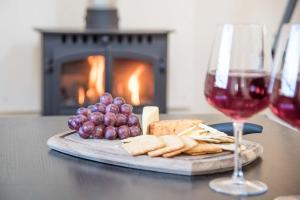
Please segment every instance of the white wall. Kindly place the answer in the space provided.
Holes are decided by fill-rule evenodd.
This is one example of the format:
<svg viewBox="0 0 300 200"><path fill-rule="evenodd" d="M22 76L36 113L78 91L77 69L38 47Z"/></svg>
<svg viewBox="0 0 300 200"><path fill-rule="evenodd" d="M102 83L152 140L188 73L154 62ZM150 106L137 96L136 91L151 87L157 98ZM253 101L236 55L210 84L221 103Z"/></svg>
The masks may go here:
<svg viewBox="0 0 300 200"><path fill-rule="evenodd" d="M68 25L79 26L83 25L83 21L82 17L85 4L84 0L80 1L76 1L76 5L70 6L75 1L45 0L1 0L0 3L0 87L0 113L19 112L39 112L41 105L41 68L39 34L33 30L35 27L48 26L61 26Z"/></svg>
<svg viewBox="0 0 300 200"><path fill-rule="evenodd" d="M272 35L276 30L287 0L166 0L119 0L118 5L121 19L120 26L124 28L158 28L174 30L170 37L169 54L168 107L174 112L211 112L212 110L206 103L203 96L203 84L207 62L214 33L217 24L226 22L253 23L262 23L266 24ZM86 1L82 0L73 1L69 0L0 0L0 26L1 30L0 45L0 113L15 112L39 112L41 105L41 75L39 35L32 29L36 27L60 27L64 26L77 27L83 27ZM300 3L293 20L300 22Z"/></svg>

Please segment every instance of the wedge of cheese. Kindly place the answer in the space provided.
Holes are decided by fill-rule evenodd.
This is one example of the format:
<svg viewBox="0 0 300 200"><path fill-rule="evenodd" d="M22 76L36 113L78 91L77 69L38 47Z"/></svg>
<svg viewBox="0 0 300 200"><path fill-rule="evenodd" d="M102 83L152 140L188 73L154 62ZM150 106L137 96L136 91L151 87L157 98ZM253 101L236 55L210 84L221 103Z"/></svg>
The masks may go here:
<svg viewBox="0 0 300 200"><path fill-rule="evenodd" d="M142 119L142 129L143 135L149 134L149 126L151 123L159 121L159 108L155 106L146 106L143 108Z"/></svg>

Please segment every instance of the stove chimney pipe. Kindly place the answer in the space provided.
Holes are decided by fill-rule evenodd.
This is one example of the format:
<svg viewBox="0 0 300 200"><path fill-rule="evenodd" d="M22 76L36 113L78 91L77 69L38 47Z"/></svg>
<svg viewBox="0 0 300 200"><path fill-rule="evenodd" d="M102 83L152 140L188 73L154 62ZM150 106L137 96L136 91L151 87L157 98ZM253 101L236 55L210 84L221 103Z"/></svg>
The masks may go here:
<svg viewBox="0 0 300 200"><path fill-rule="evenodd" d="M89 0L88 3L87 11L86 16L86 28L89 29L118 29L118 23L119 19L118 18L118 14L116 6L116 0Z"/></svg>

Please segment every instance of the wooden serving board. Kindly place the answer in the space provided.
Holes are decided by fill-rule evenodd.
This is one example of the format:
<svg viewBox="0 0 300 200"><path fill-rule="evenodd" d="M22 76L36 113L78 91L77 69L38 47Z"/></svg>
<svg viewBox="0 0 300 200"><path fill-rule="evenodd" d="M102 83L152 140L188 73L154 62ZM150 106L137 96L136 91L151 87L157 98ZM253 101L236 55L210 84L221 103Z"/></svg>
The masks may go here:
<svg viewBox="0 0 300 200"><path fill-rule="evenodd" d="M152 158L145 155L134 157L130 155L122 148L120 140L88 139L83 139L79 137L77 133L71 132L67 132L58 134L48 139L47 143L50 148L66 154L103 163L139 169L168 173L184 175L196 175L207 174L231 170L234 166L233 159L233 152L224 152L216 154L210 154L198 156L179 155L173 158L161 158L163 157ZM242 151L242 162L244 166L250 163L260 156L263 152L263 148L260 144L253 142L244 140L242 144L245 145L246 149Z"/></svg>

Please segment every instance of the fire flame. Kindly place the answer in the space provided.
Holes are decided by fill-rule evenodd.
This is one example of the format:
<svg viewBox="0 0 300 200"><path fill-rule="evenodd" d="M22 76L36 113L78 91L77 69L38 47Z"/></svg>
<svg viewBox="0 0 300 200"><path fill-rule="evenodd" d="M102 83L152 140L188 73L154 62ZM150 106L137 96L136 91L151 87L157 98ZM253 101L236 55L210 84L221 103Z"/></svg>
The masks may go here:
<svg viewBox="0 0 300 200"><path fill-rule="evenodd" d="M104 56L100 56L89 56L87 59L88 62L91 67L90 73L89 74L89 78L88 89L86 93L86 95L89 99L93 101L97 101L98 97L104 93L104 75L105 63Z"/></svg>
<svg viewBox="0 0 300 200"><path fill-rule="evenodd" d="M80 87L78 90L78 103L81 105L83 105L85 100L85 92L83 87Z"/></svg>
<svg viewBox="0 0 300 200"><path fill-rule="evenodd" d="M128 90L130 91L131 95L131 103L134 105L139 105L140 103L140 92L139 77L141 73L142 69L141 67L138 67L130 77L128 83Z"/></svg>

